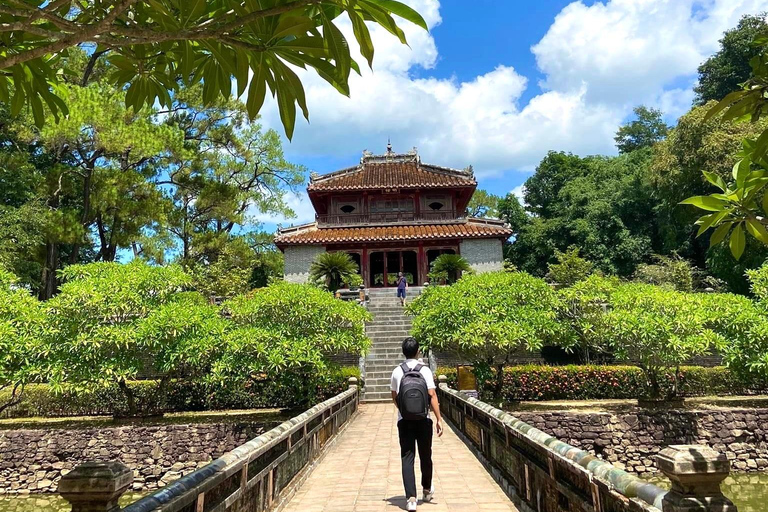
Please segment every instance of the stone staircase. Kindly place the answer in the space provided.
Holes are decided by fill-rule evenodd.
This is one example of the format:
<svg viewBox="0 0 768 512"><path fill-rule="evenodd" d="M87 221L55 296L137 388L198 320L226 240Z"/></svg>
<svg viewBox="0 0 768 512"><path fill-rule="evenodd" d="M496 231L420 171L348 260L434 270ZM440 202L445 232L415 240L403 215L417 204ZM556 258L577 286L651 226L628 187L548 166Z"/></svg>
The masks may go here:
<svg viewBox="0 0 768 512"><path fill-rule="evenodd" d="M362 398L364 402L391 401L390 381L392 370L405 359L402 353L402 342L409 334L411 326L411 318L405 314L393 287L385 289L368 289L369 299L368 308L374 320L366 325L366 333L372 342L371 349L365 358L363 367L365 387ZM422 287L409 287L407 301L412 300L421 293ZM423 361L428 365L428 358Z"/></svg>

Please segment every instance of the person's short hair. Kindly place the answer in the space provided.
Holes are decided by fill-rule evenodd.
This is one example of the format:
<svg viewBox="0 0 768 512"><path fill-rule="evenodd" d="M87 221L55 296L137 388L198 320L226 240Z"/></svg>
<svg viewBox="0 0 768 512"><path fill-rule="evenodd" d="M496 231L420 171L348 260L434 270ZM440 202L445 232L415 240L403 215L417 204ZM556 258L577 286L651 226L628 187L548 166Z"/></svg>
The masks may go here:
<svg viewBox="0 0 768 512"><path fill-rule="evenodd" d="M419 349L419 343L414 337L408 337L403 340L402 346L402 350L403 354L406 358L411 359L415 358L418 353Z"/></svg>

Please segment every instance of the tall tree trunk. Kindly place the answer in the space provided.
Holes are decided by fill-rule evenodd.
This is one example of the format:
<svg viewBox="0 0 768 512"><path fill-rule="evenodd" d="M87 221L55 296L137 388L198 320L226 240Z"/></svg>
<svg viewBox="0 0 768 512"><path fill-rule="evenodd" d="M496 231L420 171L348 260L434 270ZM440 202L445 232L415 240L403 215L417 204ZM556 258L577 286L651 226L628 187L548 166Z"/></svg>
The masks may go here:
<svg viewBox="0 0 768 512"><path fill-rule="evenodd" d="M81 217L81 223L84 229L87 231L89 222L88 221L90 213L90 206L91 200L90 196L93 171L93 167L95 164L95 160L88 165L83 181L83 209ZM69 258L69 264L76 264L79 260L79 252L80 244L75 243Z"/></svg>
<svg viewBox="0 0 768 512"><path fill-rule="evenodd" d="M59 264L59 255L58 246L55 242L46 241L45 261L42 269L41 284L38 296L40 300L48 300L54 295L57 289L57 281L56 274Z"/></svg>

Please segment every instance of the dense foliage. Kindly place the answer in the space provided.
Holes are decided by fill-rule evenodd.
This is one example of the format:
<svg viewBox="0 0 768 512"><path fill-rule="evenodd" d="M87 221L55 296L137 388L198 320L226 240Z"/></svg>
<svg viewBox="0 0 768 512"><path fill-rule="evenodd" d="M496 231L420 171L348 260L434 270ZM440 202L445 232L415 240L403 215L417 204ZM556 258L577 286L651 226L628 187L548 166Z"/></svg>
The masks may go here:
<svg viewBox="0 0 768 512"><path fill-rule="evenodd" d="M425 29L427 25L418 13L401 2L361 0L354 2L336 0L283 2L274 0L256 2L187 0L159 0L151 2L114 1L91 3L40 0L29 2L14 2L14 7L0 9L3 47L7 49L0 58L0 102L10 104L15 114L28 104L38 126L45 122L45 106L57 117L68 112L66 99L60 95L63 63L71 49L78 46L93 46L92 61L105 54L113 68L108 80L121 90L126 90L125 105L136 110L158 104L168 108L172 102L171 95L181 85L202 84L204 101L209 104L221 97L229 98L235 81L238 97L247 93L248 114L254 119L263 105L268 90L276 98L286 135L291 139L298 105L306 119L309 115L302 83L292 67L310 68L341 93L349 95L349 74L360 69L352 57L351 48L338 26L342 20L351 22L360 53L372 65L374 48L367 22L381 27L406 44L405 35L392 16L396 15Z"/></svg>
<svg viewBox="0 0 768 512"><path fill-rule="evenodd" d="M0 413L5 409L14 405L22 399L26 385L45 373L46 365L46 346L44 341L48 325L46 313L40 303L25 290L17 288L15 276L0 267L0 393L6 391L0 398Z"/></svg>
<svg viewBox="0 0 768 512"><path fill-rule="evenodd" d="M580 248L580 256L590 261L602 272L624 276L631 275L638 264L645 261L654 250L657 228L653 217L648 217L654 206L653 191L648 182L646 173L651 157L650 149L645 148L617 157L592 157L582 158L571 154L551 152L542 160L533 176L526 181L524 192L526 208L532 215L516 230L516 238L508 250L509 257L520 269L542 277L547 271L548 264L555 262L556 251L565 251L574 246ZM515 219L504 219L520 224L521 220L516 209L512 208Z"/></svg>
<svg viewBox="0 0 768 512"><path fill-rule="evenodd" d="M587 278L592 272L594 265L590 262L580 257L578 247L571 247L566 252L555 251L556 263L550 263L548 266L547 278L553 283L564 286L571 286L580 281Z"/></svg>
<svg viewBox="0 0 768 512"><path fill-rule="evenodd" d="M444 282L451 284L455 282L463 273L472 273L472 268L468 261L460 255L454 254L442 254L433 261L430 268L429 277L431 282L439 283Z"/></svg>
<svg viewBox="0 0 768 512"><path fill-rule="evenodd" d="M741 141L742 151L733 158L735 162L730 176L722 176L705 167L703 175L710 184L719 190L715 193L689 197L682 203L692 205L709 213L700 217L695 223L699 226L697 237L711 230L710 246L726 243L735 259L740 259L747 247L747 238L754 238L764 246L768 244L767 220L765 216L768 211L768 195L765 190L768 184L768 129L763 123L756 138L745 138ZM722 114L723 121L738 121L751 120L753 125L763 120L768 101L768 27L754 19L755 36L751 44L760 51L748 61L752 75L741 84L739 89L728 94L707 112L706 120Z"/></svg>
<svg viewBox="0 0 768 512"><path fill-rule="evenodd" d="M273 269L279 252L261 232L255 214L293 215L283 197L304 182L305 168L285 161L278 133L248 122L245 104L231 99L205 104L201 86L182 89L174 93L169 110L132 110L124 106L125 93L106 81L111 66L99 59L87 78L73 80L61 89L69 104L69 115L58 123L47 123L41 130L34 127L27 115L11 116L7 106L0 104L0 207L3 217L0 226L0 262L19 276L21 282L47 300L59 290L58 270L69 264L116 260L130 251L134 257L162 264L171 259L196 274L210 274L196 283L215 281L211 289L200 288L207 295L239 294L266 280L263 275L281 275ZM70 52L67 63L71 70L86 74L85 53ZM244 277L224 284L220 278L226 270ZM260 276L250 272L258 267Z"/></svg>
<svg viewBox="0 0 768 512"><path fill-rule="evenodd" d="M701 106L712 100L719 101L730 93L741 89L741 84L747 81L752 75L750 64L751 59L760 54L760 48L753 44L754 39L767 28L765 18L765 13L760 14L743 16L736 27L725 32L720 42L720 49L700 65L698 69L698 82L694 89L696 96L695 102Z"/></svg>
<svg viewBox="0 0 768 512"><path fill-rule="evenodd" d="M638 397L638 390L645 386L644 372L636 366L610 366L604 365L560 366L529 365L504 367L504 373L501 400L506 403L521 401L621 399L634 399ZM768 383L764 380L744 380L724 367L707 367L685 366L680 368L677 377L678 393L682 396L706 396L751 395L768 392ZM659 380L663 395L671 394L676 378L668 372ZM456 369L440 367L436 374L447 376L449 385L456 387ZM492 389L492 381L483 386L482 398L489 400L494 398L487 390Z"/></svg>
<svg viewBox="0 0 768 512"><path fill-rule="evenodd" d="M244 383L240 386L224 387L200 381L174 380L168 384L163 403L158 406L167 412L202 411L236 409L281 408L292 408L304 405L305 396L300 395L301 388L296 387L293 382L277 380L253 380ZM28 384L18 404L5 410L0 416L9 417L51 417L118 414L127 410L125 395L115 386L102 387L88 392L75 393L68 391L61 393L53 392L47 384ZM327 399L347 389L349 377L361 378L358 367L334 367L321 374L312 376L306 387L311 389L317 400ZM146 381L128 381L127 385L140 402L148 402L156 396L157 382ZM0 402L9 400L10 391L0 391Z"/></svg>
<svg viewBox="0 0 768 512"><path fill-rule="evenodd" d="M664 139L667 135L670 127L663 121L662 112L658 109L650 108L643 106L639 106L634 109L634 113L636 119L624 125L619 128L615 137L616 145L620 153L627 153L644 148L651 147L657 142Z"/></svg>
<svg viewBox="0 0 768 512"><path fill-rule="evenodd" d="M175 265L152 266L137 260L129 264L101 263L68 266L62 273L64 281L60 293L47 302L40 302L27 291L13 286L11 273L1 272L0 303L0 390L10 388L9 401L18 401L27 382L47 382L52 392L68 396L122 392L115 414L142 415L161 412L172 387L200 386L204 389L227 388L231 394L248 387L272 381L294 387L302 405L314 399L328 369L328 356L335 353L363 353L369 345L363 328L370 315L360 306L335 299L332 294L311 286L277 282L246 295L240 295L226 302L222 309L191 288L194 278ZM140 378L147 382L139 387L128 384Z"/></svg>
<svg viewBox="0 0 768 512"><path fill-rule="evenodd" d="M515 351L537 350L546 345L557 345L569 351L579 350L585 361L602 358L606 356L637 365L643 373L642 382L634 388L636 393L652 399L668 398L680 395L680 368L694 357L720 352L724 362L735 375L751 380L768 378L768 319L763 304L738 295L722 293L696 293L668 287L622 281L615 277L590 276L556 292L542 279L518 272L498 272L464 277L452 286L428 290L408 307L414 317L412 334L428 348L456 353L476 366L482 379L489 380L489 367L500 369ZM764 291L764 271L753 274L756 294ZM502 383L497 380L494 385L495 394L500 394Z"/></svg>
<svg viewBox="0 0 768 512"><path fill-rule="evenodd" d="M137 261L127 265L108 263L69 266L64 271L65 282L60 293L46 304L54 331L51 349L55 366L49 378L53 389L59 391L67 388L84 391L116 384L126 396L128 414L133 415L155 403L161 403L165 387L171 379L181 377L196 377L203 374L215 356L227 327L225 319L199 294L183 291L190 283L190 277L177 266L153 267ZM140 404L126 383L140 376L150 376L159 383L157 391L159 395L147 404Z"/></svg>
<svg viewBox="0 0 768 512"><path fill-rule="evenodd" d="M309 386L312 376L323 373L327 368L326 355L339 352L364 353L371 343L365 335L364 322L370 320L369 312L356 304L336 299L329 293L310 285L299 285L283 282L277 282L269 286L234 298L223 305L235 327L227 333L223 353L213 364L212 371L213 379L224 386L237 386L252 379L272 379L292 382L306 403L314 398L313 391Z"/></svg>
<svg viewBox="0 0 768 512"><path fill-rule="evenodd" d="M542 280L523 273L497 272L465 276L449 287L429 287L415 300L407 306L407 311L414 315L412 333L424 348L434 350L449 351L475 363L477 368L486 372L492 367L504 367L512 354L522 349L537 350L545 343L559 339L562 335L562 326L557 320L556 312L559 301L555 291Z"/></svg>

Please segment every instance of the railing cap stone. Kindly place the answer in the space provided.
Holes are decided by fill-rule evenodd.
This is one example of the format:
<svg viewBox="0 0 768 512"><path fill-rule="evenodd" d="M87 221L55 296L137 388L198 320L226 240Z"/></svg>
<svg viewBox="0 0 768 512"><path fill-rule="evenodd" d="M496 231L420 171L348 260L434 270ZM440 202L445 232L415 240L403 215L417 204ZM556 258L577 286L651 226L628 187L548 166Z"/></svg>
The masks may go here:
<svg viewBox="0 0 768 512"><path fill-rule="evenodd" d="M89 503L97 507L101 505L104 510L108 510L116 503L119 498L131 485L133 481L133 471L118 461L109 462L87 462L79 465L70 472L62 477L58 486L58 490L61 496L76 507L85 503Z"/></svg>

